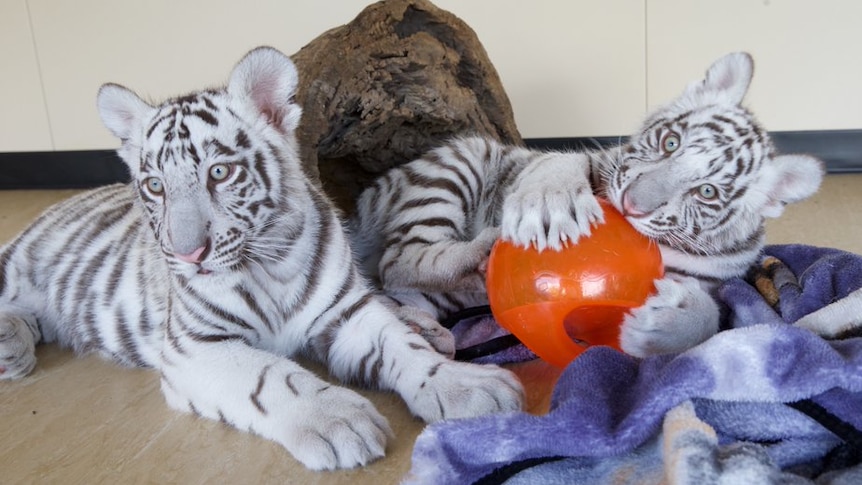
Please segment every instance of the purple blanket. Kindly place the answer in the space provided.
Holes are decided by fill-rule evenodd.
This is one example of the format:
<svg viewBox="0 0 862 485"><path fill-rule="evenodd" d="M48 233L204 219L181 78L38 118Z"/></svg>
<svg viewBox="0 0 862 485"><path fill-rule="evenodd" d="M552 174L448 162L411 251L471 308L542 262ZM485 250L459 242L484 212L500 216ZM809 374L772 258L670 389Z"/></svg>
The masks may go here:
<svg viewBox="0 0 862 485"><path fill-rule="evenodd" d="M439 423L428 427L416 441L408 483L468 484L473 483L682 483L805 483L819 476L818 483L829 483L833 476L862 478L862 471L849 467L859 462L862 430L862 338L826 340L809 331L790 325L799 318L843 298L862 287L862 257L837 250L798 245L768 246L765 252L784 263L769 267L777 302L744 279L729 280L720 288L719 298L728 305L728 329L683 354L637 359L605 347L591 348L566 367L554 390L550 412L542 417L521 413Z"/></svg>

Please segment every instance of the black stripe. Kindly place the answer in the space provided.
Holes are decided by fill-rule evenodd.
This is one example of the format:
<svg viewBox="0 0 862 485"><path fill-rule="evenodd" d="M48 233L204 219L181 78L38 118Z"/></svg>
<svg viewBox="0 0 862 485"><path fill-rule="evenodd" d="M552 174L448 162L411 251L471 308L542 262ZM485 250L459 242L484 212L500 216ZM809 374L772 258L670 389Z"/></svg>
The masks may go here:
<svg viewBox="0 0 862 485"><path fill-rule="evenodd" d="M355 271L351 270L343 281L339 290L333 298L327 308L320 312L317 320L316 320L306 329L305 334L306 340L315 332L317 325L324 323L320 320L320 316L325 315L344 299L347 294L354 288L357 280L357 276Z"/></svg>
<svg viewBox="0 0 862 485"><path fill-rule="evenodd" d="M492 355L507 349L521 344L520 339L511 334L498 337L467 347L456 350L454 359L460 361L470 361L478 358Z"/></svg>
<svg viewBox="0 0 862 485"><path fill-rule="evenodd" d="M168 321L165 322L165 331L166 339L170 345L176 352L182 356L186 356L187 352L180 342L179 338L174 329L175 321L171 316L173 304L173 299L169 297L167 304L167 309ZM163 361L166 357L164 352L161 353Z"/></svg>
<svg viewBox="0 0 862 485"><path fill-rule="evenodd" d="M178 112L176 106L171 109L160 117L151 121L150 125L145 135L145 138L149 139L153 134L156 128L163 122L169 119L174 117Z"/></svg>
<svg viewBox="0 0 862 485"><path fill-rule="evenodd" d="M108 299L113 299L117 292L124 274L128 271L131 266L131 259L130 254L136 240L142 239L139 231L141 226L137 225L129 225L119 239L114 245L117 251L114 258L112 258L113 268L108 276L107 287L105 290L103 303L107 304Z"/></svg>
<svg viewBox="0 0 862 485"><path fill-rule="evenodd" d="M452 204L452 201L439 197L424 197L420 198L412 199L404 203L398 208L395 210L401 211L416 208L423 208L435 204ZM376 206L379 204L376 203L372 206Z"/></svg>
<svg viewBox="0 0 862 485"><path fill-rule="evenodd" d="M154 325L159 325L164 324L167 317L167 312L158 312L159 308L150 308L148 303L163 300L164 296L167 292L165 288L157 287L154 285L148 284L150 275L147 270L152 270L152 268L145 269L140 258L135 263L135 276L138 290L141 292L141 301L146 303L141 306L138 323L138 329L141 336L145 337L151 334L154 329ZM151 321L151 312L155 314L156 318L161 314L161 319L155 322ZM158 292L157 298L152 296L152 292ZM165 303L166 308L168 303Z"/></svg>
<svg viewBox="0 0 862 485"><path fill-rule="evenodd" d="M692 271L671 266L665 266L665 273L672 273L677 274L682 276L686 276L693 277L699 280L706 282L715 283L715 284L724 282L726 279L708 275L703 273L697 272Z"/></svg>
<svg viewBox="0 0 862 485"><path fill-rule="evenodd" d="M247 307L254 313L270 332L274 331L272 324L266 314L257 302L256 298L244 287L237 287L233 289L245 302Z"/></svg>
<svg viewBox="0 0 862 485"><path fill-rule="evenodd" d="M254 330L254 328L237 315L218 305L211 301L210 298L204 297L188 286L179 296L191 295L196 303L201 307L219 319L247 330ZM188 311L192 311L191 307L187 305L186 307Z"/></svg>
<svg viewBox="0 0 862 485"><path fill-rule="evenodd" d="M435 227L447 227L451 229L455 232L460 235L460 229L456 226L455 222L450 219L441 217L433 217L431 218L420 219L403 224L393 229L394 232L406 234L409 233L412 228L420 226Z"/></svg>
<svg viewBox="0 0 862 485"><path fill-rule="evenodd" d="M266 365L261 371L258 378L258 382L256 387L254 391L250 394L250 399L253 405L258 409L261 414L266 415L269 413L262 404L259 399L266 381L266 376L271 367L270 365Z"/></svg>
<svg viewBox="0 0 862 485"><path fill-rule="evenodd" d="M542 457L525 459L517 461L510 462L497 468L488 474L473 483L473 485L501 485L519 473L527 469L537 466L566 459L562 456L554 456L552 457Z"/></svg>
<svg viewBox="0 0 862 485"><path fill-rule="evenodd" d="M6 270L12 255L16 249L21 240L19 235L19 239L17 239L7 246L0 256L0 296L3 295L7 286L6 279Z"/></svg>
<svg viewBox="0 0 862 485"><path fill-rule="evenodd" d="M204 122L209 125L216 127L219 125L218 120L213 114L208 111L200 109L190 113L195 116L196 116Z"/></svg>
<svg viewBox="0 0 862 485"><path fill-rule="evenodd" d="M220 142L219 140L213 140L210 142L215 148L216 154L231 157L236 155L236 151Z"/></svg>
<svg viewBox="0 0 862 485"><path fill-rule="evenodd" d="M88 345L92 345L97 349L105 349L102 337L101 322L97 316L102 312L96 312L97 301L93 298L90 284L104 263L107 256L112 250L112 246L105 246L92 257L79 273L75 281L75 289L73 293L73 303L76 307L85 309L82 313L78 313L79 324L86 333ZM77 270L82 266L76 266Z"/></svg>
<svg viewBox="0 0 862 485"><path fill-rule="evenodd" d="M850 423L829 412L828 410L810 399L796 401L798 402L787 403L788 406L801 412L810 417L858 451L862 451L862 430L857 429Z"/></svg>
<svg viewBox="0 0 862 485"><path fill-rule="evenodd" d="M251 144L247 133L243 129L238 129L235 138L235 144L241 148L247 149L251 147Z"/></svg>
<svg viewBox="0 0 862 485"><path fill-rule="evenodd" d="M129 327L129 322L126 320L121 307L117 307L114 312L114 317L116 329L119 337L121 347L124 352L123 357L130 360L136 367L148 367L149 365L143 358L139 352Z"/></svg>
<svg viewBox="0 0 862 485"><path fill-rule="evenodd" d="M195 341L205 343L217 343L229 341L239 341L246 345L251 346L251 343L244 336L237 334L213 334L196 332L188 328L184 328L184 334Z"/></svg>
<svg viewBox="0 0 862 485"><path fill-rule="evenodd" d="M425 188L431 188L446 191L456 196L461 203L461 211L466 213L467 205L467 196L459 185L452 181L444 178L436 177L431 177L426 174L419 173L412 165L406 165L402 167L409 184Z"/></svg>
<svg viewBox="0 0 862 485"><path fill-rule="evenodd" d="M299 392L297 388L293 383L293 378L297 373L291 373L286 375L285 380L285 384L288 388L294 395L294 396L298 396Z"/></svg>
<svg viewBox="0 0 862 485"><path fill-rule="evenodd" d="M305 276L302 287L299 291L299 297L296 301L287 311L288 315L292 315L300 312L310 301L320 282L321 276L323 275L322 266L329 249L332 244L329 233L329 225L325 223L321 229L325 231L325 238L317 243L315 252L312 256L309 266L307 267L309 271Z"/></svg>
<svg viewBox="0 0 862 485"><path fill-rule="evenodd" d="M263 153L259 151L255 151L254 155L253 164L254 171L260 178L266 193L271 193L272 183L266 170L267 164L267 160ZM271 152L272 148L270 148Z"/></svg>
<svg viewBox="0 0 862 485"><path fill-rule="evenodd" d="M383 354L381 349L385 347L383 334L378 334L376 345L371 348L359 361L358 370L357 374L365 378L367 384L377 384L380 379L380 375L383 364ZM376 354L377 358L372 360Z"/></svg>
<svg viewBox="0 0 862 485"><path fill-rule="evenodd" d="M314 339L314 346L320 356L327 361L329 360L329 351L338 333L346 322L350 321L353 318L354 314L367 305L374 297L371 293L367 293L343 310L337 315L329 320L324 326L322 330Z"/></svg>
<svg viewBox="0 0 862 485"><path fill-rule="evenodd" d="M461 163L457 165L443 165L443 168L454 174L461 182L464 189L466 189L467 193L462 192L462 196L465 201L467 206L474 205L477 201L478 197L477 192L474 192L472 185L466 174L460 169L467 168L473 175L473 180L475 181L482 180L472 169L471 161L460 151L454 151L454 157Z"/></svg>

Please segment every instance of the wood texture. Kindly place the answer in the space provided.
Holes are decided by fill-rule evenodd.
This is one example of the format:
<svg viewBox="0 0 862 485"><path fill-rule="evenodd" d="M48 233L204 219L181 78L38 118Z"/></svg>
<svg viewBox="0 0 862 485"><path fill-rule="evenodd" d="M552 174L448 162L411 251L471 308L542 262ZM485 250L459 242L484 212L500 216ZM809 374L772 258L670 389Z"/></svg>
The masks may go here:
<svg viewBox="0 0 862 485"><path fill-rule="evenodd" d="M509 102L498 75L474 31L457 17L425 0L385 0L368 6L349 24L326 31L292 56L300 72L300 87L296 98L303 107L303 119L298 133L304 163L312 176L319 175L324 187L348 212L359 192L374 176L391 167L416 158L429 149L456 135L468 133L489 136L508 143L522 143Z"/></svg>

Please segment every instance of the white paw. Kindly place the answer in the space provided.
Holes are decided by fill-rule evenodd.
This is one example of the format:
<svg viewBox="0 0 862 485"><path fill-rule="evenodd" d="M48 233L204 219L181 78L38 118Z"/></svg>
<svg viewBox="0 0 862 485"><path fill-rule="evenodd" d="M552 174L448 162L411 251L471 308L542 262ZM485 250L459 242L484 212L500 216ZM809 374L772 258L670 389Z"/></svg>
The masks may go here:
<svg viewBox="0 0 862 485"><path fill-rule="evenodd" d="M353 391L333 385L320 389L315 395L296 404L284 436L279 440L291 454L307 467L316 470L327 470L363 466L384 455L387 441L392 433L387 421L374 407L372 403Z"/></svg>
<svg viewBox="0 0 862 485"><path fill-rule="evenodd" d="M9 380L22 378L30 373L36 365L35 346L35 339L32 332L25 321L21 317L0 314L0 380Z"/></svg>
<svg viewBox="0 0 862 485"><path fill-rule="evenodd" d="M681 352L702 342L717 332L719 323L719 309L713 299L701 288L699 283L695 278L687 277L676 279L666 277L655 281L657 293L649 297L643 306L633 309L625 318L621 328L620 342L622 350L631 355L642 357L657 354Z"/></svg>
<svg viewBox="0 0 862 485"><path fill-rule="evenodd" d="M452 333L444 327L429 313L421 309L411 306L404 305L396 307L394 310L399 319L406 323L412 330L420 335L433 346L435 350L448 358L453 358L455 353L456 347L455 339Z"/></svg>
<svg viewBox="0 0 862 485"><path fill-rule="evenodd" d="M503 238L521 247L528 247L532 245L541 251L547 248L560 250L565 246L576 243L580 237L590 235L592 225L604 222L603 211L588 184L574 184L570 181L544 181L538 184L523 184L505 199L502 211L501 229Z"/></svg>
<svg viewBox="0 0 862 485"><path fill-rule="evenodd" d="M509 371L493 365L481 365L452 361L442 361L432 367L427 378L422 384L415 398L408 403L413 413L430 423L445 419L470 418L495 413L521 411L524 397L523 388L515 375Z"/></svg>

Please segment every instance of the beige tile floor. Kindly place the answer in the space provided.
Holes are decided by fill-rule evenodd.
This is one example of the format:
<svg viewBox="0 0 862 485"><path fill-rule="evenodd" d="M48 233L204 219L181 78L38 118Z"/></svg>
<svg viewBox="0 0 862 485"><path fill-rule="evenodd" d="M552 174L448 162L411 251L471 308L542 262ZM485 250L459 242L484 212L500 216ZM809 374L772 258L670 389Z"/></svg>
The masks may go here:
<svg viewBox="0 0 862 485"><path fill-rule="evenodd" d="M409 470L412 443L424 424L412 418L398 398L386 393L363 391L388 418L396 434L388 449L386 457L363 469L324 473L306 471L283 449L268 441L213 422L174 412L167 407L161 396L156 375L152 371L123 369L92 356L80 358L53 346L39 347L39 363L33 374L18 382L0 382L0 483L52 483L75 484L116 483L278 483L376 485L395 483ZM809 200L788 208L785 215L767 226L770 243L794 242L835 247L862 254L862 225L859 214L862 205L862 175L829 175L819 193ZM0 191L0 241L8 240L51 203L71 195L74 191ZM511 367L524 381L528 394L528 411L539 414L547 409L550 392L559 371L537 361Z"/></svg>

